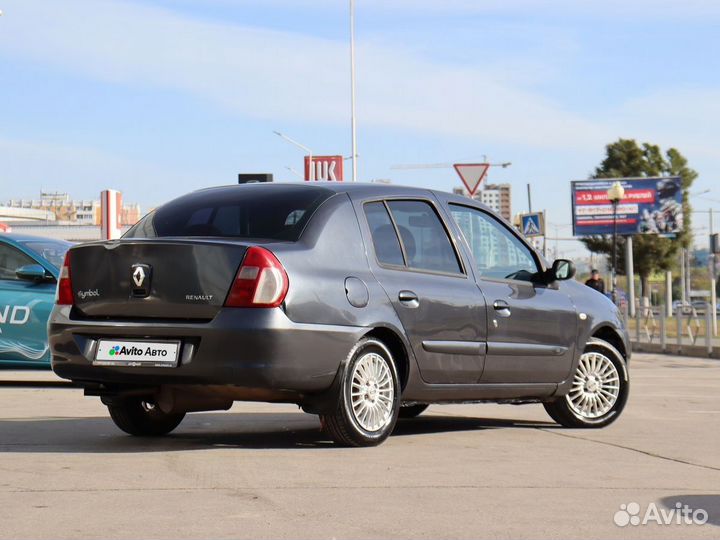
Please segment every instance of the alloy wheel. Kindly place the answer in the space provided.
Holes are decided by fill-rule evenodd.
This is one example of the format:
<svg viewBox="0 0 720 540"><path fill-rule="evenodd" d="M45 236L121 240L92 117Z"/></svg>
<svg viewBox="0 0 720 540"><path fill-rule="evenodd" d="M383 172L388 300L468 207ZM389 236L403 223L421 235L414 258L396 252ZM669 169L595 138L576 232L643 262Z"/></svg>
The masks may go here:
<svg viewBox="0 0 720 540"><path fill-rule="evenodd" d="M364 355L355 363L351 377L351 402L352 412L355 420L361 428L369 432L375 432L384 428L392 419L394 396L393 380L391 371L384 358L377 353L371 352Z"/></svg>
<svg viewBox="0 0 720 540"><path fill-rule="evenodd" d="M575 414L583 418L593 419L601 417L609 412L613 407L618 399L620 391L620 376L614 363L606 356L597 352L587 352L581 356L570 392L565 396L569 406Z"/></svg>

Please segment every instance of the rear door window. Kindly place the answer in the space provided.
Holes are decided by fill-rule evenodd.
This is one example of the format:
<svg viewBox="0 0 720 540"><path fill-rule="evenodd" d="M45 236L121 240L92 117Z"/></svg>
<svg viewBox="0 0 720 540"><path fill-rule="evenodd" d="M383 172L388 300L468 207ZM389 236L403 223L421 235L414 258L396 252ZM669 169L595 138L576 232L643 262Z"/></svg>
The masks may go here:
<svg viewBox="0 0 720 540"><path fill-rule="evenodd" d="M364 210L370 229L377 261L383 264L399 266L404 266L402 250L393 224L384 203L380 202L373 202L364 205Z"/></svg>
<svg viewBox="0 0 720 540"><path fill-rule="evenodd" d="M405 255L407 266L414 269L456 274L462 274L462 267L445 228L433 207L425 201L411 200L392 200L387 203L401 238L403 250Z"/></svg>

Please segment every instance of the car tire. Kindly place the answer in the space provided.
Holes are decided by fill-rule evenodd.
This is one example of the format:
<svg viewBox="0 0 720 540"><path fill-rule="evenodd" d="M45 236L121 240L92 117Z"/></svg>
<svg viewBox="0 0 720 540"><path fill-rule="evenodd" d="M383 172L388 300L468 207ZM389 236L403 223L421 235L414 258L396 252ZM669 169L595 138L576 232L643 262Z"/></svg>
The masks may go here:
<svg viewBox="0 0 720 540"><path fill-rule="evenodd" d="M399 413L399 418L408 419L414 418L418 416L424 412L429 406L428 404L414 404L416 405L401 406Z"/></svg>
<svg viewBox="0 0 720 540"><path fill-rule="evenodd" d="M321 424L328 435L339 445L356 447L377 445L383 442L394 429L400 409L400 387L396 370L391 353L383 343L375 339L365 337L355 347L351 353L343 374L336 408L331 414L320 414Z"/></svg>
<svg viewBox="0 0 720 540"><path fill-rule="evenodd" d="M567 394L551 402L543 403L547 413L562 426L570 428L602 428L617 420L626 405L629 393L629 384L625 359L611 344L594 338L586 347L578 363L570 390Z"/></svg>
<svg viewBox="0 0 720 540"><path fill-rule="evenodd" d="M156 437L166 435L175 429L183 419L186 413L165 413L151 403L138 398L132 398L114 402L108 405L110 416L117 427L126 433L136 436Z"/></svg>

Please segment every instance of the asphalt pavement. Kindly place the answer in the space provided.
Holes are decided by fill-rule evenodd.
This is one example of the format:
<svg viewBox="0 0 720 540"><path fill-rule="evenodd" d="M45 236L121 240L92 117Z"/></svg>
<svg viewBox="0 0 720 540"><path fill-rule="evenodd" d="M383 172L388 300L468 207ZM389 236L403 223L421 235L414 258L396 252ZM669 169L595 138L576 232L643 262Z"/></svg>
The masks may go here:
<svg viewBox="0 0 720 540"><path fill-rule="evenodd" d="M541 406L475 405L433 406L416 420L400 421L395 434L379 448L351 449L334 447L320 430L318 420L293 406L241 403L227 412L190 414L174 435L161 439L135 439L117 431L97 398L83 398L81 390L49 384L54 376L40 372L0 372L0 380L33 381L33 386L0 385L0 538L547 538L720 538L720 361L637 354L631 364L631 397L622 419L603 430L568 430L553 424ZM676 502L698 512L693 524L677 524ZM654 517L672 520L673 525L658 524Z"/></svg>

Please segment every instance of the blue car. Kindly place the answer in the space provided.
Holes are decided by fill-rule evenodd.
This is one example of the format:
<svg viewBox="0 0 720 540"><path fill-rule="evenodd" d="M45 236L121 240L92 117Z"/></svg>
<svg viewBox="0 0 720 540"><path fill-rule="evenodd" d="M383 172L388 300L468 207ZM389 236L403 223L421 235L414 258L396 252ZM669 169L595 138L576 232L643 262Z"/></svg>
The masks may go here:
<svg viewBox="0 0 720 540"><path fill-rule="evenodd" d="M65 254L72 244L61 240L18 234L0 234L0 367L50 367L50 356L47 337L47 321L53 306L58 275L64 259Z"/></svg>

